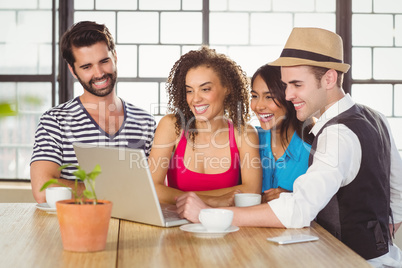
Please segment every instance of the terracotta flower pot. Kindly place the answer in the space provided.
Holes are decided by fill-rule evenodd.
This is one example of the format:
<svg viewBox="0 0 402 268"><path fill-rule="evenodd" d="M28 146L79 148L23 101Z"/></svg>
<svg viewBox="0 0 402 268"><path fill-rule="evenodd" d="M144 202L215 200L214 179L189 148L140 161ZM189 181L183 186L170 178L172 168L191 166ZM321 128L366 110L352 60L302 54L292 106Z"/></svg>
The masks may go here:
<svg viewBox="0 0 402 268"><path fill-rule="evenodd" d="M112 204L110 201L102 200L98 200L98 205L88 204L81 205L79 204L74 204L74 199L55 202L56 206L61 235L64 249L69 251L88 252L105 250L109 224L111 216Z"/></svg>

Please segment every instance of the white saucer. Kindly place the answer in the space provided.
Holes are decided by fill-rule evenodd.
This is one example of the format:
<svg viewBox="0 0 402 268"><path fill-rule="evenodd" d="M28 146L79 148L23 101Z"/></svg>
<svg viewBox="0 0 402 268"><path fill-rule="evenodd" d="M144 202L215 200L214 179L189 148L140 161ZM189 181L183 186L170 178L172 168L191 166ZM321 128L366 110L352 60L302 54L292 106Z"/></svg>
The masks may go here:
<svg viewBox="0 0 402 268"><path fill-rule="evenodd" d="M192 233L194 236L204 238L219 238L224 236L229 233L238 231L240 227L235 226L231 226L227 229L223 231L208 231L202 226L203 225L198 223L196 224L188 224L180 226L180 229L184 231Z"/></svg>
<svg viewBox="0 0 402 268"><path fill-rule="evenodd" d="M42 203L40 204L36 204L36 208L40 209L41 210L45 211L49 213L56 213L56 208L54 208L48 207L50 206L46 203Z"/></svg>

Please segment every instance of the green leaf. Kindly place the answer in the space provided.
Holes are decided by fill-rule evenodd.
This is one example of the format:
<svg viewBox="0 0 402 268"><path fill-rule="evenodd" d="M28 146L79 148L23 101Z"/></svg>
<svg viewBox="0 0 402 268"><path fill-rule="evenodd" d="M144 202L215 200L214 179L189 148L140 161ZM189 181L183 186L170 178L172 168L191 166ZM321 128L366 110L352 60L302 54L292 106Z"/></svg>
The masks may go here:
<svg viewBox="0 0 402 268"><path fill-rule="evenodd" d="M6 103L2 102L4 103L0 103L0 117L7 116L13 116L17 115L17 112L13 109L11 104L10 103Z"/></svg>
<svg viewBox="0 0 402 268"><path fill-rule="evenodd" d="M95 195L92 191L88 190L84 190L83 195L84 193L84 196L88 199L95 199Z"/></svg>
<svg viewBox="0 0 402 268"><path fill-rule="evenodd" d="M73 174L76 178L72 192L74 196L75 202L77 204L84 204L86 199L94 199L93 203L97 205L97 199L95 191L95 179L101 172L100 165L97 164L91 172L87 173L82 169L78 166L73 164L67 164L59 167L59 171L70 166L76 167L77 171L73 172ZM87 181L87 187L82 194L77 194L78 184L78 180L80 180L83 182ZM41 190L41 191L46 188L52 184L56 184L62 186L67 186L62 183L58 182L57 179L52 179L45 183Z"/></svg>
<svg viewBox="0 0 402 268"><path fill-rule="evenodd" d="M99 174L101 174L101 169L99 165L97 164L91 172L87 174L88 178L88 179L92 180L96 180L95 179Z"/></svg>
<svg viewBox="0 0 402 268"><path fill-rule="evenodd" d="M86 177L86 175L85 171L79 168L77 171L73 172L73 176L74 175L78 178L83 181L85 181Z"/></svg>
<svg viewBox="0 0 402 268"><path fill-rule="evenodd" d="M92 173L88 173L88 175L89 179L93 180L97 179L95 178L102 172L90 172Z"/></svg>
<svg viewBox="0 0 402 268"><path fill-rule="evenodd" d="M75 166L72 164L66 164L61 166L57 169L59 170L62 170L70 166Z"/></svg>
<svg viewBox="0 0 402 268"><path fill-rule="evenodd" d="M43 184L43 185L40 190L41 191L42 191L48 187L53 184L55 184L63 186L65 185L61 183L59 183L57 179L51 179L49 180Z"/></svg>
<svg viewBox="0 0 402 268"><path fill-rule="evenodd" d="M42 104L43 103L42 99L35 96L30 95L28 96L23 97L22 101L26 103L28 103L32 105L38 106Z"/></svg>
<svg viewBox="0 0 402 268"><path fill-rule="evenodd" d="M92 171L92 172L96 172L101 173L101 168L99 164L97 164Z"/></svg>

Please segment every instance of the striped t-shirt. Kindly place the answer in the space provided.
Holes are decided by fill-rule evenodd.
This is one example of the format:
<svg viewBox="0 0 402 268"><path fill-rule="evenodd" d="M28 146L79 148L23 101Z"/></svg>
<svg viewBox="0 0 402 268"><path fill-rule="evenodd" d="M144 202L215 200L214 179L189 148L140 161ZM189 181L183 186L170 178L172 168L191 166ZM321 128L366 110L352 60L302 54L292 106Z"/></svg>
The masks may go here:
<svg viewBox="0 0 402 268"><path fill-rule="evenodd" d="M154 119L148 112L123 101L124 113L124 117L120 130L113 135L110 135L103 130L99 126L88 113L80 101L79 97L74 99L53 108L44 113L41 118L35 134L35 140L31 162L40 161L49 161L54 162L60 165L71 164L79 165L74 151L72 143L77 142L100 145L104 146L138 148L144 149L146 155L149 155L151 148L156 124ZM76 169L73 167L62 169L60 177L64 179L76 179L72 172Z"/></svg>

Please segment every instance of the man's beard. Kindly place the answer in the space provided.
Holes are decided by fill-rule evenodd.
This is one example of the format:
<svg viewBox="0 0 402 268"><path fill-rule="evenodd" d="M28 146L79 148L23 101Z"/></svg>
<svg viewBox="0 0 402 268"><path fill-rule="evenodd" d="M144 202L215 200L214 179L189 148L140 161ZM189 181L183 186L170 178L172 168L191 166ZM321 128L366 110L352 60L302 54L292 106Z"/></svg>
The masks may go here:
<svg viewBox="0 0 402 268"><path fill-rule="evenodd" d="M94 95L99 97L103 97L108 95L112 92L117 80L117 72L115 71L114 73L110 74L105 74L103 77L95 79L91 79L88 84L86 83L80 79L78 75L77 76L78 80L85 90ZM109 78L110 78L110 83L106 88L98 89L94 88L93 85L94 82L103 80Z"/></svg>

